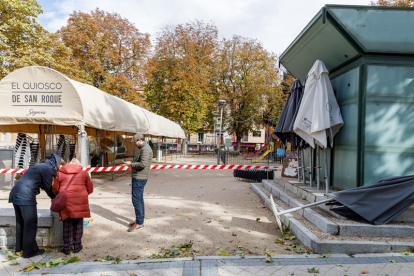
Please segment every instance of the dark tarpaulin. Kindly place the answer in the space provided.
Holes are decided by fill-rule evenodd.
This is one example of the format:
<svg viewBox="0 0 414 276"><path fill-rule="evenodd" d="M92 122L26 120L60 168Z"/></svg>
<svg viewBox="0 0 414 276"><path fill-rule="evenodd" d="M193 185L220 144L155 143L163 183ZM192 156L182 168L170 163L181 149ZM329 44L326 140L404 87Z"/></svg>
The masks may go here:
<svg viewBox="0 0 414 276"><path fill-rule="evenodd" d="M291 142L293 148L296 148L296 145L293 132L293 126L301 101L303 94L303 87L299 79L295 79L289 92L288 97L285 104L277 124L275 128L274 134L278 136L286 146L287 141Z"/></svg>
<svg viewBox="0 0 414 276"><path fill-rule="evenodd" d="M406 210L409 207L414 204L414 176L403 176L399 177L389 177L370 185L333 193L328 195L343 205L343 206L331 209L332 211L356 221L368 223L376 225L381 225L386 224Z"/></svg>

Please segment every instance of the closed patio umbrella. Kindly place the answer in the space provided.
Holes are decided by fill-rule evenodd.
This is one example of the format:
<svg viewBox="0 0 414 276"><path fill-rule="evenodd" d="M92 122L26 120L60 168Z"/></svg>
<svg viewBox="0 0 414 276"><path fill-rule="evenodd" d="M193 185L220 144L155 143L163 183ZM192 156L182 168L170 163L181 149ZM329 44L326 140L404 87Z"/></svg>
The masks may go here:
<svg viewBox="0 0 414 276"><path fill-rule="evenodd" d="M293 138L293 123L295 120L295 116L300 105L302 99L303 91L303 87L299 79L295 79L289 92L288 97L285 104L277 124L275 128L274 134L278 136L286 146L287 141L291 142L294 149L296 149L296 144Z"/></svg>
<svg viewBox="0 0 414 276"><path fill-rule="evenodd" d="M329 73L324 64L321 60L317 60L309 72L305 90L301 104L294 125L293 130L309 144L314 148L315 146L315 142L325 149L327 146L327 141L326 130L330 129L329 134L332 133L332 138L344 124L340 110L336 100L330 80L328 75Z"/></svg>
<svg viewBox="0 0 414 276"><path fill-rule="evenodd" d="M278 136L282 141L286 148L288 140L291 144L293 149L298 149L298 156L299 154L299 144L301 139L293 132L293 125L299 109L303 94L303 87L299 79L295 79L292 85L283 109L277 124L275 128L274 134ZM298 181L300 181L300 172L298 168ZM303 169L303 176L305 173L305 169Z"/></svg>
<svg viewBox="0 0 414 276"><path fill-rule="evenodd" d="M336 100L330 80L328 75L329 73L322 60L317 60L309 72L303 97L297 116L295 120L293 130L314 149L316 144L324 148L325 160L325 172L327 193L329 192L329 188L326 147L328 147L327 132L331 139L331 146L333 146L333 136L337 133L344 123L339 106Z"/></svg>

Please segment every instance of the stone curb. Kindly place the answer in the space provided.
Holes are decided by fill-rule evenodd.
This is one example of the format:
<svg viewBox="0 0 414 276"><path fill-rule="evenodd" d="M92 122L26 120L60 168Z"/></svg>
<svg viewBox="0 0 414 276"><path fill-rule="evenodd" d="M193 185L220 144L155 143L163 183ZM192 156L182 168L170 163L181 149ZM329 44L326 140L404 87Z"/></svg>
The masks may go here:
<svg viewBox="0 0 414 276"><path fill-rule="evenodd" d="M146 259L134 260L129 261L127 260L119 262L122 264L126 264L147 263L167 262L177 262L188 261L192 261L193 259L192 257L188 257L184 258L180 258L164 259ZM195 259L199 257L195 257L194 260L197 260Z"/></svg>
<svg viewBox="0 0 414 276"><path fill-rule="evenodd" d="M267 199L269 198L264 194L264 192L259 189L256 185L255 183L250 183L250 188L257 194L261 197L264 202Z"/></svg>
<svg viewBox="0 0 414 276"><path fill-rule="evenodd" d="M390 237L394 237L401 238L399 237L410 238L414 238L414 227L410 226L400 225L387 226L389 225L365 225L361 226L361 224L356 224L338 223L339 231L339 236L360 236L362 237L367 236Z"/></svg>
<svg viewBox="0 0 414 276"><path fill-rule="evenodd" d="M330 241L322 240L324 241L313 242L312 247L315 251L321 254L332 253L368 253L366 252L373 253L387 253L391 252L391 245L386 242L364 241L358 241L340 240Z"/></svg>
<svg viewBox="0 0 414 276"><path fill-rule="evenodd" d="M242 257L238 256L198 256L194 257L194 260L216 260L233 259L242 259Z"/></svg>
<svg viewBox="0 0 414 276"><path fill-rule="evenodd" d="M414 247L414 242L388 242L392 247L392 251L403 252L411 251Z"/></svg>
<svg viewBox="0 0 414 276"><path fill-rule="evenodd" d="M317 254L338 253L342 254L369 253L389 253L393 251L409 251L414 247L414 243L392 242L359 241L339 240L340 241L321 240L298 221L289 214L286 214L281 216L282 221L291 231L305 247L313 249ZM271 210L270 205L270 199L257 187L255 183L251 183L250 186L264 201L267 207ZM284 209L277 205L278 210L282 211Z"/></svg>
<svg viewBox="0 0 414 276"><path fill-rule="evenodd" d="M403 256L399 253L374 253L370 254L357 254L353 255L354 258L358 258L375 257L384 257L399 256ZM414 254L410 252L408 256L414 256Z"/></svg>

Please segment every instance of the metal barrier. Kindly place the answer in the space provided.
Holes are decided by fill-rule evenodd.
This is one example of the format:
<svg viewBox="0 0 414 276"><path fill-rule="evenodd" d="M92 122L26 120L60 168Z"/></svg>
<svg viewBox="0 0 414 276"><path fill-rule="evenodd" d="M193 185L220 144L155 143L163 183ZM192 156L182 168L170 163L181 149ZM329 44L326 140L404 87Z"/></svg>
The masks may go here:
<svg viewBox="0 0 414 276"><path fill-rule="evenodd" d="M228 159L227 156L227 152L223 150L221 150L220 153L220 158L222 163L225 164L229 164L227 163Z"/></svg>
<svg viewBox="0 0 414 276"><path fill-rule="evenodd" d="M226 159L226 164L234 164L251 165L255 165L276 166L282 164L277 162L276 158L271 158L270 154L266 155L263 159L258 160L255 158L245 158L251 156L255 153L250 153L248 154L244 153L240 153L233 151L229 151L231 152L227 152ZM260 155L259 153L257 157L261 156Z"/></svg>

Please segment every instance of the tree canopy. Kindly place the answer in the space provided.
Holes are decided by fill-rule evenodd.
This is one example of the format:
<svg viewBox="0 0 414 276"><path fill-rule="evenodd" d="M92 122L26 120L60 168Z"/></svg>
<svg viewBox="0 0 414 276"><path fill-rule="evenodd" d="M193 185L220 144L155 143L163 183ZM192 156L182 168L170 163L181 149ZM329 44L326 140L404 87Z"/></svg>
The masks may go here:
<svg viewBox="0 0 414 276"><path fill-rule="evenodd" d="M278 60L276 55L265 50L259 41L234 35L231 39L223 39L220 44L217 59L217 72L219 92L219 97L227 100L227 111L226 122L228 133L234 133L237 137L237 148L239 148L240 141L245 132L256 130L263 126L267 120L279 115L279 103L282 99L282 92L280 84L281 79L277 65Z"/></svg>
<svg viewBox="0 0 414 276"><path fill-rule="evenodd" d="M98 9L90 13L74 12L70 15L67 25L61 28L57 33L62 41L71 51L72 58L76 61L77 68L88 75L91 83L96 87L111 94L120 96L122 98L135 104L146 107L144 95L138 93L138 89L144 84L144 71L150 50L151 44L149 34L140 32L133 23L122 17L116 13L109 13Z"/></svg>
<svg viewBox="0 0 414 276"><path fill-rule="evenodd" d="M373 6L386 6L405 7L414 7L414 0L380 0L376 1L372 1L369 3Z"/></svg>
<svg viewBox="0 0 414 276"><path fill-rule="evenodd" d="M258 129L265 123L266 119L279 114L284 101L282 87L289 85L289 82L281 82L276 55L265 50L259 41L239 36L220 40L218 29L214 24L197 21L162 28L157 34L153 46L149 34L140 32L134 24L116 13L108 13L97 8L89 13L74 11L64 26L55 33L49 33L35 19L43 12L37 0L9 0L0 2L0 63L0 78L21 67L38 65L50 67L73 79L89 84L137 105L147 108L180 124L190 133L212 129L218 100L223 98L227 101L225 115L228 131L237 135L239 141L245 132Z"/></svg>
<svg viewBox="0 0 414 276"><path fill-rule="evenodd" d="M147 85L145 91L147 102L151 110L156 113L166 117L180 124L184 127L191 133L204 128L205 126L205 119L211 112L211 103L216 100L216 95L215 84L212 78L212 74L214 67L214 52L216 51L218 43L218 31L216 26L198 21L194 22L164 27L157 35L153 54L149 62L147 74Z"/></svg>
<svg viewBox="0 0 414 276"><path fill-rule="evenodd" d="M0 79L17 69L28 66L38 65L53 68L66 75L77 80L82 80L81 73L74 68L70 56L70 50L61 43L54 34L51 34L42 27L36 20L37 16L43 12L37 0L28 0L24 1L14 0L7 1L0 1L0 37Z"/></svg>

